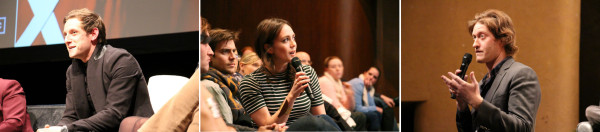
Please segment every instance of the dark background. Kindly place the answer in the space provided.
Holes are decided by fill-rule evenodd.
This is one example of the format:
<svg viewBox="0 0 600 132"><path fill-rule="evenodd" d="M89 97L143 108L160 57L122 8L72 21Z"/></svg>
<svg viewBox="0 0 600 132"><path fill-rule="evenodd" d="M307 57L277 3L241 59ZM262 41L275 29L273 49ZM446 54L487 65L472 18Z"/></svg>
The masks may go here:
<svg viewBox="0 0 600 132"><path fill-rule="evenodd" d="M585 116L585 109L590 105L599 105L600 99L600 87L598 83L600 80L600 44L598 40L600 37L600 8L597 6L600 5L600 1L590 0L581 0L581 26L580 30L581 34L580 39L580 71L579 104L579 121L586 121L587 119Z"/></svg>
<svg viewBox="0 0 600 132"><path fill-rule="evenodd" d="M0 78L16 80L20 82L26 94L27 105L50 104L64 104L66 96L66 71L72 60L68 58L68 54L64 43L59 45L37 46L18 48L14 48L0 49ZM108 39L108 44L118 48L124 48L135 57L140 65L146 79L154 75L160 75L164 74L185 76L190 77L198 65L198 57L199 53L198 40L198 31L188 32L146 36L116 39Z"/></svg>

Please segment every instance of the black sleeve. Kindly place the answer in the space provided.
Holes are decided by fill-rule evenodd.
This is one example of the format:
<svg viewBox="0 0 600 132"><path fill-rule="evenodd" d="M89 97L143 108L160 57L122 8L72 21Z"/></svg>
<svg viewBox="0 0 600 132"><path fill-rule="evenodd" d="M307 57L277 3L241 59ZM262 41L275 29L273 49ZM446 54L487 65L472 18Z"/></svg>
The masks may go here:
<svg viewBox="0 0 600 132"><path fill-rule="evenodd" d="M71 66L68 67L66 74L66 89L67 93L66 95L65 110L61 119L57 125L66 125L78 120L73 103L73 96L72 89L70 81L71 81L70 76Z"/></svg>
<svg viewBox="0 0 600 132"><path fill-rule="evenodd" d="M472 125L472 116L470 111L468 107L467 110L463 111L459 111L457 108L456 121L456 123L458 131L459 132L474 132Z"/></svg>

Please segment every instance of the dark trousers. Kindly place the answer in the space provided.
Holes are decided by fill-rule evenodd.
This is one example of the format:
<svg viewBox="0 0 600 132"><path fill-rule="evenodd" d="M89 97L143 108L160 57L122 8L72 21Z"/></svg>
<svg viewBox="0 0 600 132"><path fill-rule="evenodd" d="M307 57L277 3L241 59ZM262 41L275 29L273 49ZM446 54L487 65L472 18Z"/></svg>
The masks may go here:
<svg viewBox="0 0 600 132"><path fill-rule="evenodd" d="M367 131L367 119L366 115L360 112L352 112L351 114L351 118L355 121L356 125L353 130L358 131Z"/></svg>
<svg viewBox="0 0 600 132"><path fill-rule="evenodd" d="M381 107L383 111L381 115L382 115L381 120L381 130L384 131L399 131L399 130L395 117L393 110L393 108L389 107L382 99L378 97L374 97L374 99L376 106Z"/></svg>
<svg viewBox="0 0 600 132"><path fill-rule="evenodd" d="M359 112L353 112L351 113L351 117L354 121L356 124L357 125L353 128L349 126L346 122L341 116L338 112L336 108L327 102L324 102L324 104L325 110L328 116L330 116L341 129L343 131L353 131L351 130L360 131L366 131L367 129L367 122L366 117L363 113Z"/></svg>
<svg viewBox="0 0 600 132"><path fill-rule="evenodd" d="M352 129L341 116L338 112L336 108L328 102L324 101L324 105L325 109L327 115L333 119L336 124L340 127L342 131L351 131Z"/></svg>
<svg viewBox="0 0 600 132"><path fill-rule="evenodd" d="M367 118L367 130L370 131L379 131L379 130L381 126L381 114L379 112L375 111L371 111L369 112L363 113Z"/></svg>
<svg viewBox="0 0 600 132"><path fill-rule="evenodd" d="M309 114L298 119L292 124L291 124L287 130L288 131L341 131L341 130L336 124L331 117L327 116L326 114L314 116Z"/></svg>

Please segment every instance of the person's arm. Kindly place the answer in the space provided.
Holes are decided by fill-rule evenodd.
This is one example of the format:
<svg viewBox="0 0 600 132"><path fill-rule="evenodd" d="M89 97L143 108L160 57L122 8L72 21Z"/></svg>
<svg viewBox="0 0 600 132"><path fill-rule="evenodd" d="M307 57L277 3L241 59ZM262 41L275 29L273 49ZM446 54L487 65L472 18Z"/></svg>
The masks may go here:
<svg viewBox="0 0 600 132"><path fill-rule="evenodd" d="M455 100L456 102L457 107L456 118L456 122L457 128L459 132L471 132L475 131L472 126L472 115L470 110L468 106L468 104L463 96L456 96ZM457 69L454 73L450 73L449 71L448 75L451 77L449 78L443 75L441 76L442 80L446 83L448 89L451 94L458 95L457 93L458 85L456 85L456 81L454 79L450 79L450 78L457 77L459 77L455 75L461 71ZM473 89L479 89L479 83L477 83L473 72L470 74L474 76L468 77L469 76L465 77L471 79L471 85L459 85L465 87L469 86L473 86L472 90ZM478 92L475 93L479 94Z"/></svg>
<svg viewBox="0 0 600 132"><path fill-rule="evenodd" d="M293 107L295 100L298 96L296 96L290 92L286 97L284 101L277 112L275 114L271 115L269 112L267 106L263 107L252 113L250 115L254 122L259 126L275 123L279 124L284 123L286 122L293 108Z"/></svg>
<svg viewBox="0 0 600 132"><path fill-rule="evenodd" d="M91 117L85 119L81 119L67 125L68 131L108 131L118 127L122 119L126 117L128 112L132 107L131 105L140 80L142 76L142 72L136 60L129 54L122 54L114 59L115 62L109 61L104 63L114 64L112 69L109 73L110 78L111 78L106 95L106 104L107 104L103 110L99 111ZM109 55L105 55L105 57L109 57Z"/></svg>
<svg viewBox="0 0 600 132"><path fill-rule="evenodd" d="M200 85L201 89L200 110L202 116L200 116L202 123L200 123L200 130L203 131L236 131L235 127L227 126L222 117L220 117L220 113L218 113L218 109L211 109L209 108L217 107L214 101L213 102L209 101L214 99L213 98L212 96L209 92L204 86L205 85ZM210 104L213 103L213 105Z"/></svg>
<svg viewBox="0 0 600 132"><path fill-rule="evenodd" d="M347 109L351 111L354 111L355 107L355 100L353 87L348 83L347 82L343 82L345 94L346 96L345 101L342 102L343 106Z"/></svg>
<svg viewBox="0 0 600 132"><path fill-rule="evenodd" d="M309 72L307 73L310 78L309 87L312 91L314 98L315 99L311 100L311 114L316 115L321 115L326 114L324 103L322 96L323 96L322 93L320 83L316 73L313 68L309 66L305 66L303 70ZM335 96L335 92L332 98L336 98L332 100L337 100L337 97ZM335 109L336 108L338 107L334 105Z"/></svg>
<svg viewBox="0 0 600 132"><path fill-rule="evenodd" d="M376 106L376 104L373 96L370 96L368 93L367 96L367 101L368 101L370 106L366 106L369 107L374 107L377 112L382 113L382 111L383 111L381 107Z"/></svg>
<svg viewBox="0 0 600 132"><path fill-rule="evenodd" d="M355 107L355 111L361 112L365 112L376 111L376 107L374 106L363 106L363 102L362 98L364 85L360 79L354 79L347 83L351 84L354 90Z"/></svg>
<svg viewBox="0 0 600 132"><path fill-rule="evenodd" d="M532 131L534 126L534 122L541 98L541 89L535 72L531 68L527 67L511 73L516 75L509 78L512 83L508 86L509 90L506 94L508 103L506 104L508 107L508 111L504 112L493 104L485 100L477 107L472 108L476 110L476 112L473 116L474 120L486 126L493 130L504 131L511 131L515 132L520 131Z"/></svg>
<svg viewBox="0 0 600 132"><path fill-rule="evenodd" d="M393 108L395 105L394 100L382 94L380 94L380 98L391 108Z"/></svg>
<svg viewBox="0 0 600 132"><path fill-rule="evenodd" d="M79 119L78 118L75 111L74 104L72 89L71 84L70 73L72 66L69 66L66 73L66 90L67 92L65 102L65 110L61 119L58 124L60 126L70 124L75 121Z"/></svg>
<svg viewBox="0 0 600 132"><path fill-rule="evenodd" d="M302 72L297 72L295 78L292 88L285 98L280 107L275 114L271 115L268 110L266 106L265 101L257 81L252 78L245 78L240 85L241 99L243 106L250 115L253 120L258 126L262 126L274 123L280 124L286 122L288 118L293 107L295 101L300 95L308 85L304 85L309 82L308 76L302 76L306 74Z"/></svg>
<svg viewBox="0 0 600 132"><path fill-rule="evenodd" d="M311 107L311 114L316 115L321 115L326 114L325 108L323 104L322 104L318 106Z"/></svg>
<svg viewBox="0 0 600 132"><path fill-rule="evenodd" d="M29 120L27 116L25 94L21 86L17 81L13 80L3 80L0 86L3 90L2 94L2 114L4 119L0 124L0 131L4 132L13 131L22 131L27 127L32 127L30 126L26 126L26 121Z"/></svg>
<svg viewBox="0 0 600 132"><path fill-rule="evenodd" d="M320 87L322 90L322 95L330 98L331 100L330 104L334 106L336 108L338 108L342 106L341 102L340 104L340 99L338 99L336 95L336 91L334 86L326 77L322 77L320 78L319 79L319 83Z"/></svg>
<svg viewBox="0 0 600 132"><path fill-rule="evenodd" d="M459 109L461 108L457 108L456 117L456 123L458 131L459 132L471 132L475 131L472 126L472 117L471 112L467 105L467 108L463 110ZM458 107L460 107L459 105ZM457 104L458 106L458 103Z"/></svg>

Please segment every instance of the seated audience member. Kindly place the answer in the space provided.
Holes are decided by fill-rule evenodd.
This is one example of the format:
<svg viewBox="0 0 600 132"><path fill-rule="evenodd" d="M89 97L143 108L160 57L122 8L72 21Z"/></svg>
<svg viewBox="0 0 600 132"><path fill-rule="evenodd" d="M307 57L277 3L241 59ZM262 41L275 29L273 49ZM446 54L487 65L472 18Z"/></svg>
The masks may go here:
<svg viewBox="0 0 600 132"><path fill-rule="evenodd" d="M342 131L351 130L362 130L362 129L366 130L364 123L357 124L360 126L355 126L356 122L353 120L359 120L357 121L361 122L366 119L366 115L365 117L364 114L356 114L352 117L357 119L352 119L352 121L347 122L347 119L342 118L336 107L335 107L331 104L331 100L327 101L329 99L325 97L327 96L323 96L325 101L324 104L325 110L327 115L331 117L342 130ZM310 56L307 52L299 51L296 56L301 60L302 65L306 65L311 66L312 62ZM353 127L356 127L354 128L353 128L348 124L352 124ZM351 88L349 91L353 91Z"/></svg>
<svg viewBox="0 0 600 132"><path fill-rule="evenodd" d="M0 132L33 132L31 124L29 115L27 112L25 93L22 88L18 81L14 80L4 79L0 78L0 88L1 96L0 107L1 111L0 118L1 119L0 126Z"/></svg>
<svg viewBox="0 0 600 132"><path fill-rule="evenodd" d="M301 61L303 65L307 65L311 66L312 64L312 62L310 56L307 52L301 51L300 51L296 53L296 55Z"/></svg>
<svg viewBox="0 0 600 132"><path fill-rule="evenodd" d="M212 77L217 78L221 77L220 81L226 82L227 78L232 77L232 79L236 81L235 84L239 85L239 83L243 77L242 75L236 72L238 67L239 57L235 43L238 39L239 32L236 32L224 29L214 29L209 31L211 35L211 39L208 44L213 48L214 55L210 57L212 58L211 64L211 68L209 72L212 76ZM237 86L236 87L233 92L237 92ZM221 74L219 75L213 75L215 74ZM203 74L203 78L205 77Z"/></svg>
<svg viewBox="0 0 600 132"><path fill-rule="evenodd" d="M595 131L599 131L600 129L600 106L598 105L592 105L587 107L585 113L586 117L594 130Z"/></svg>
<svg viewBox="0 0 600 132"><path fill-rule="evenodd" d="M230 109L223 113L231 113L233 117L229 121L229 118L225 118L227 123L252 127L252 120L248 114L247 114L239 100L239 83L233 76L237 68L236 64L238 60L235 42L238 38L238 33L229 30L221 29L214 29L209 32L211 40L209 44L214 54L211 56L210 68L207 73L202 73L202 79L212 81L221 89L211 89L214 87L206 87L210 90L216 90L215 93L222 93Z"/></svg>
<svg viewBox="0 0 600 132"><path fill-rule="evenodd" d="M322 90L324 100L328 102L337 109L337 111L350 126L356 128L353 130L359 130L366 131L366 118L364 114L360 112L350 112L354 107L354 98L352 87L347 83L342 83L341 79L343 75L344 69L343 63L339 57L335 56L330 56L325 59L324 63L325 69L324 75L318 79Z"/></svg>
<svg viewBox="0 0 600 132"><path fill-rule="evenodd" d="M329 116L325 115L325 110L318 81L317 76L313 68L307 65L302 65L303 72L295 70L290 63L296 52L297 44L295 40L295 35L290 25L286 20L275 18L262 20L257 27L257 32L258 36L255 42L255 48L264 65L249 75L245 77L240 86L241 101L245 109L250 115L255 123L260 126L275 123L279 124L284 123L291 126L288 130L292 131L307 130L335 131L340 129L333 120ZM304 88L310 88L315 99L310 99L306 93ZM307 124L316 122L318 126ZM326 123L317 123L319 122L328 122Z"/></svg>
<svg viewBox="0 0 600 132"><path fill-rule="evenodd" d="M244 111L234 110L229 107L228 100L234 100L235 98L232 99L227 96L220 85L216 83L212 80L207 78L202 80L202 90L203 90L201 99L206 99L200 102L205 104L202 105L202 122L211 122L209 124L215 124L213 125L208 125L202 124L201 130L227 130L250 131L256 131L257 129L254 127L247 127L252 125L251 121L243 121L242 117L244 113L238 113L241 112L246 112ZM211 60L210 58L215 56L209 43L210 38L209 36L209 32L203 32L203 37L201 43L201 74L205 75L210 72L209 67ZM278 125L274 123L268 125L264 125L258 128L258 132L259 131L284 131L288 128L283 125ZM210 29L210 24L208 24L206 19L202 18L202 30L206 31ZM206 109L210 107L210 112ZM234 117L238 116L237 117L234 122ZM233 115L235 111L237 115ZM240 123L238 124L231 124L233 123ZM216 127L214 128L208 128L210 127ZM218 40L222 38L217 38ZM227 126L221 125L223 124Z"/></svg>
<svg viewBox="0 0 600 132"><path fill-rule="evenodd" d="M65 37L65 42L69 55L73 60L66 72L66 107L63 116L58 125L65 127L70 131L117 131L121 122L125 117L132 116L137 116L148 117L154 114L150 104L146 80L136 59L124 49L115 48L107 44L106 39L106 33L103 21L99 15L85 8L71 11L63 18L64 27L63 34Z"/></svg>
<svg viewBox="0 0 600 132"><path fill-rule="evenodd" d="M331 98L332 105L336 107L343 107L347 110L354 110L354 94L351 86L347 83L340 81L343 75L344 69L343 63L339 57L335 56L330 56L325 59L324 64L325 68L323 76L319 78L319 80L322 89L328 89L322 91L326 98Z"/></svg>
<svg viewBox="0 0 600 132"><path fill-rule="evenodd" d="M241 59L240 58L239 67L240 65L239 73L240 73L244 76L249 74L253 72L257 69L262 66L262 62L256 53L249 53L244 55L243 55Z"/></svg>
<svg viewBox="0 0 600 132"><path fill-rule="evenodd" d="M255 48L253 48L250 46L246 46L241 50L242 56L243 56L249 53L256 53L254 49Z"/></svg>
<svg viewBox="0 0 600 132"><path fill-rule="evenodd" d="M351 80L347 83L351 84L354 90L355 106L355 110L359 112L363 112L367 116L368 124L368 130L371 131L381 130L386 131L397 131L398 127L396 122L393 117L394 115L392 107L386 107L376 106L374 99L374 86L379 76L379 70L375 67L370 67L368 70L361 74L358 77Z"/></svg>

